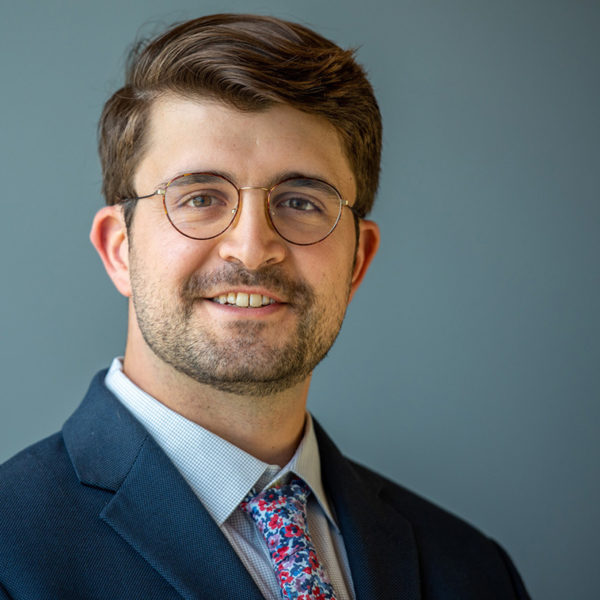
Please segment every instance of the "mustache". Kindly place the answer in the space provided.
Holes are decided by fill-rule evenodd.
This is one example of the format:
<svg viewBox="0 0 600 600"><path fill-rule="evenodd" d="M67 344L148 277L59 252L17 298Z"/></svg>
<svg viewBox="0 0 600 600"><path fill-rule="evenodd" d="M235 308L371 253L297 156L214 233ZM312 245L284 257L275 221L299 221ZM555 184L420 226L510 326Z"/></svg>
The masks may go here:
<svg viewBox="0 0 600 600"><path fill-rule="evenodd" d="M267 266L257 270L249 270L242 266L231 263L228 263L222 267L209 273L196 273L190 276L182 288L182 298L187 303L191 303L200 298L206 298L215 288L224 286L233 287L237 286L264 287L285 298L288 303L296 305L309 305L314 299L314 290L304 281L291 278L283 272L279 266Z"/></svg>

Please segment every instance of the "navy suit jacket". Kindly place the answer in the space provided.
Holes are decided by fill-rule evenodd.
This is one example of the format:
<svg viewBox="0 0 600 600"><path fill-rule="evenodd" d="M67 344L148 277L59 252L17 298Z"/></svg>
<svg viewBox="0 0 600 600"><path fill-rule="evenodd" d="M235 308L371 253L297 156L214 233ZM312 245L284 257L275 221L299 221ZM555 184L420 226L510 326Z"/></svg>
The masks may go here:
<svg viewBox="0 0 600 600"><path fill-rule="evenodd" d="M145 430L104 385L105 371L96 375L82 404L65 424L62 431L26 449L0 467L0 599L27 600L162 600L177 599L260 600L262 595L225 537L164 453ZM324 484L335 510L348 555L357 600L473 600L529 598L508 556L497 544L462 521L399 486L343 457L321 428L316 424Z"/></svg>

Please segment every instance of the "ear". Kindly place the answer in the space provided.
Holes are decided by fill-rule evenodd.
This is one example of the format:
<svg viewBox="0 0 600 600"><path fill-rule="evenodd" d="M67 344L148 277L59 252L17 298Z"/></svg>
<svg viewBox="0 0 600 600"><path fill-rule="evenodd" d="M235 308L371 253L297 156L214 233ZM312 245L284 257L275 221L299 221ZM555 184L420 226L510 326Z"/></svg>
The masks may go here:
<svg viewBox="0 0 600 600"><path fill-rule="evenodd" d="M131 297L131 289L129 273L128 240L127 231L121 206L105 206L96 213L90 233L90 240L98 253L110 278L119 292L126 297Z"/></svg>
<svg viewBox="0 0 600 600"><path fill-rule="evenodd" d="M359 237L352 278L349 301L351 299L360 285L378 249L380 241L380 231L378 226L375 222L361 219L359 222Z"/></svg>

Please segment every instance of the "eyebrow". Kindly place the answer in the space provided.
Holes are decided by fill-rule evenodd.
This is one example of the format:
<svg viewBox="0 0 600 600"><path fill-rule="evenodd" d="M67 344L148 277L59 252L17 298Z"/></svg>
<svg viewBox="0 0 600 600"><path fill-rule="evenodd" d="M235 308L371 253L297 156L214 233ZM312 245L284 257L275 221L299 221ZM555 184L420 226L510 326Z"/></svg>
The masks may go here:
<svg viewBox="0 0 600 600"><path fill-rule="evenodd" d="M322 181L335 188L336 187L321 175L312 173L286 170L277 173L267 182L263 182L265 187L269 188L287 179L318 180ZM207 180L197 176L201 174L213 174L224 178L230 181L238 187L242 187L233 174L227 171L208 169L203 169L199 170L187 170L166 180L166 182L160 184L157 188L163 188L169 182L186 175L196 175L191 181L198 182ZM185 178L181 183L189 183L190 179Z"/></svg>
<svg viewBox="0 0 600 600"><path fill-rule="evenodd" d="M180 185L186 185L192 183L210 183L221 179L220 174L213 172L195 172L191 173L184 173L171 179L169 185L177 186Z"/></svg>
<svg viewBox="0 0 600 600"><path fill-rule="evenodd" d="M308 178L302 175L297 176L293 176L293 181L286 182L288 185L293 183L293 187L300 187L312 189L314 190L329 191L333 190L338 191L332 185L321 179L315 178Z"/></svg>

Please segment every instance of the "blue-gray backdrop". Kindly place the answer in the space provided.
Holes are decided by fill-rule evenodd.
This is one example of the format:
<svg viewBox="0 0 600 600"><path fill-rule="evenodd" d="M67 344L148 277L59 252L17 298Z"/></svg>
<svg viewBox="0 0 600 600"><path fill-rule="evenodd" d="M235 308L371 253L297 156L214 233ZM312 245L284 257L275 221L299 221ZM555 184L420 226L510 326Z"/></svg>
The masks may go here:
<svg viewBox="0 0 600 600"><path fill-rule="evenodd" d="M600 580L598 565L599 502L600 344L600 213L598 183L600 168L600 2L580 0L424 1L286 0L173 0L33 1L3 2L0 21L0 158L2 207L0 325L0 371L3 390L0 415L0 460L59 428L83 395L91 375L123 350L127 303L114 291L87 239L91 218L101 204L99 167L95 151L95 127L103 103L121 81L125 50L136 35L179 20L217 11L270 13L308 24L345 46L357 46L380 100L385 130L382 182L374 217L381 225L384 240L378 258L350 310L339 341L315 376L309 405L346 453L452 510L499 540L515 559L535 599L597 599Z"/></svg>

